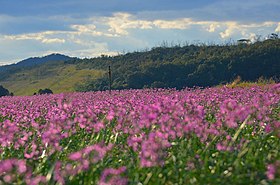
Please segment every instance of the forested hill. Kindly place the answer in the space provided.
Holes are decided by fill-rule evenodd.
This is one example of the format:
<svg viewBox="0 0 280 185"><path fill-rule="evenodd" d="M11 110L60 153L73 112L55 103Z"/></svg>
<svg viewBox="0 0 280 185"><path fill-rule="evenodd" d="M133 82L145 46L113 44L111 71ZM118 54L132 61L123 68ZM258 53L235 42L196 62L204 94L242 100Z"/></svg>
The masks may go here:
<svg viewBox="0 0 280 185"><path fill-rule="evenodd" d="M213 86L230 82L239 76L244 80L249 81L255 81L261 77L268 79L272 78L278 82L280 78L280 39L271 39L251 44L223 45L195 45L164 47L157 47L148 51L127 53L127 54L115 56L104 56L88 59L68 58L67 56L63 56L55 61L47 61L39 62L30 66L22 66L18 64L7 66L0 66L0 84L16 95L31 95L39 89L50 88L54 93L78 91L104 90L108 89L108 66L111 66L112 74L112 89L119 89L142 88L154 88L158 87L171 88L179 88L198 86Z"/></svg>
<svg viewBox="0 0 280 185"><path fill-rule="evenodd" d="M232 81L238 76L247 81L256 81L259 77L272 78L277 81L279 80L280 70L280 39L271 39L265 41L248 44L226 45L221 46L215 45L190 45L182 47L177 46L171 47L158 47L145 52L136 52L114 57L109 57L105 56L93 59L75 60L70 62L76 64L78 69L89 68L98 69L106 71L110 64L112 71L112 88L116 89L156 87L172 87L180 88L196 86L212 86L226 83ZM88 80L77 86L76 89L80 91L97 90L103 90L108 88L108 76L105 72L102 77L97 80L92 81Z"/></svg>
<svg viewBox="0 0 280 185"><path fill-rule="evenodd" d="M0 66L0 70L2 78L6 77L5 74L9 75L9 73L12 73L16 71L22 70L22 68L28 68L44 64L44 63L54 61L64 61L71 60L72 58L68 56L60 54L52 54L42 57L32 57L21 61L17 63L3 66Z"/></svg>

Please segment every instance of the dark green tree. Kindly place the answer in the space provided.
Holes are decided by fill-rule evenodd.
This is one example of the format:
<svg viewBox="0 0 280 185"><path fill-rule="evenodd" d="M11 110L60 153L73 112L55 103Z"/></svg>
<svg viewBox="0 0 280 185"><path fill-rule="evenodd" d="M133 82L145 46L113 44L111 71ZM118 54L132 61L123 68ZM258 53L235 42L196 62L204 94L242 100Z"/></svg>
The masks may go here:
<svg viewBox="0 0 280 185"><path fill-rule="evenodd" d="M274 78L277 83L280 78L280 40L278 34L272 34L270 38L266 40L257 40L259 42L243 44L231 43L219 45L212 44L210 45L202 44L179 46L171 46L164 44L160 47L153 48L149 51L126 53L128 54L120 55L113 57L101 57L81 60L77 60L75 64L81 69L96 69L106 71L109 64L112 68L112 89L130 89L153 88L160 87L181 89L187 87L200 86L205 87L228 83L233 81L237 76L241 76L242 80L247 81L256 81L262 76L266 79ZM76 90L81 91L86 91L105 90L109 83L107 74L95 80L86 81L82 82L77 86Z"/></svg>
<svg viewBox="0 0 280 185"><path fill-rule="evenodd" d="M8 90L9 89L4 88L1 84L0 87L0 97L5 96L9 96L10 94Z"/></svg>
<svg viewBox="0 0 280 185"><path fill-rule="evenodd" d="M39 95L44 94L53 94L53 91L50 89L47 88L43 89L39 89L38 93Z"/></svg>

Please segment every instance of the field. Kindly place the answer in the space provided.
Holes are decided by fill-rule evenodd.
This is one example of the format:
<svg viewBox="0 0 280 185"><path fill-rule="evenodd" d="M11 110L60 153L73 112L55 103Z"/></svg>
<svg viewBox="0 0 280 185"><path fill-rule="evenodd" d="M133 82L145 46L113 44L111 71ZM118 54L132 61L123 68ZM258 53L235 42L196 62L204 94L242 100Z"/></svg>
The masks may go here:
<svg viewBox="0 0 280 185"><path fill-rule="evenodd" d="M65 65L59 63L56 65L47 64L49 65L43 65L33 69L26 69L22 71L17 72L11 75L8 79L4 80L0 80L0 84L7 88L11 92L18 96L28 95L32 95L40 89L50 88L54 93L71 92L75 92L75 85L81 82L81 81L92 80L96 79L103 75L105 72L101 70L87 69L86 68L77 70L74 65L69 64Z"/></svg>
<svg viewBox="0 0 280 185"><path fill-rule="evenodd" d="M0 184L97 184L101 185L118 184L133 184L137 185L146 184L261 184L280 184L280 84L237 88L220 87L203 89L185 89L180 91L173 89L160 89L132 90L104 92L70 93L51 95L43 95L20 97L0 97Z"/></svg>

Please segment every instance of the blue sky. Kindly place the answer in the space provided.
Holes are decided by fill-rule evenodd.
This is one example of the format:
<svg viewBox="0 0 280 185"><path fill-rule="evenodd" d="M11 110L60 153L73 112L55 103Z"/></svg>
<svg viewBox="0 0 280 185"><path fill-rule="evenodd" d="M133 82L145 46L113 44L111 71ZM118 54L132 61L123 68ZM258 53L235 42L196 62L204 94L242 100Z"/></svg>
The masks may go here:
<svg viewBox="0 0 280 185"><path fill-rule="evenodd" d="M0 0L0 65L13 63L29 57L46 55L52 53L60 53L81 58L98 56L102 54L115 55L119 53L145 49L160 45L164 41L176 43L194 42L217 43L222 43L243 38L248 38L253 40L259 35L266 37L269 33L280 32L280 0L198 0L194 1L180 0L38 0Z"/></svg>

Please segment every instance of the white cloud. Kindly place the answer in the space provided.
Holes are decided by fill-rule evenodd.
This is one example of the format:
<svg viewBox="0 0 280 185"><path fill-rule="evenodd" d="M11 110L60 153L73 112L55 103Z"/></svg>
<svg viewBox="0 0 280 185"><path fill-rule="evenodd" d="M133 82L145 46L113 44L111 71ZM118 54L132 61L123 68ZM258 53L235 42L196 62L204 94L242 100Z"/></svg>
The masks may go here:
<svg viewBox="0 0 280 185"><path fill-rule="evenodd" d="M5 35L4 38L8 40L41 40L43 39L42 34L38 33L34 34L28 34L12 35Z"/></svg>
<svg viewBox="0 0 280 185"><path fill-rule="evenodd" d="M186 29L191 25L195 23L193 22L192 21L192 20L188 18L183 18L185 19L170 20L172 21L162 20L157 20L153 21L153 24L157 27L163 29Z"/></svg>
<svg viewBox="0 0 280 185"><path fill-rule="evenodd" d="M13 60L10 54L15 58L21 58L23 54L14 57L14 52L9 53L8 50L12 51L17 50L23 53L27 56L34 56L49 51L60 52L74 56L83 57L91 57L103 54L115 55L118 52L126 50L131 51L138 49L142 49L146 47L153 47L164 40L173 41L192 41L200 38L202 42L212 40L212 41L221 42L225 39L231 38L236 40L242 38L247 38L252 40L256 39L258 35L266 35L270 33L280 31L280 22L267 21L259 23L242 23L235 21L212 21L196 20L186 17L170 19L163 19L140 18L135 15L127 13L116 13L111 16L106 16L100 17L96 16L80 22L75 20L74 23L69 25L68 29L61 30L47 31L20 34L0 35L0 55Z"/></svg>
<svg viewBox="0 0 280 185"><path fill-rule="evenodd" d="M66 32L62 31L45 31L47 32L33 33L28 34L10 35L6 35L5 34L4 39L9 40L32 40L41 41L39 42L47 44L54 43L65 43L65 39L61 38L59 38L53 37L58 34L62 34Z"/></svg>
<svg viewBox="0 0 280 185"><path fill-rule="evenodd" d="M95 32L96 28L96 26L92 24L93 25L73 25L70 27L78 31L79 33L80 34L86 32L92 33L90 32Z"/></svg>
<svg viewBox="0 0 280 185"><path fill-rule="evenodd" d="M88 58L100 56L102 54L112 56L114 56L118 54L118 52L114 51L109 51L107 43L100 43L94 42L96 43L92 43L91 47L82 47L79 49L71 51L67 50L61 50L58 52L60 52L66 55L71 56L83 58L85 57ZM54 50L50 50L46 52L43 54L46 55L53 53L57 53L58 51Z"/></svg>
<svg viewBox="0 0 280 185"><path fill-rule="evenodd" d="M208 28L206 28L207 31L211 33L215 32L218 27L219 29L220 25L218 24L210 24Z"/></svg>
<svg viewBox="0 0 280 185"><path fill-rule="evenodd" d="M96 26L93 24L88 24L86 25L73 25L69 26L74 30L76 31L72 32L72 34L82 35L83 34L88 34L94 36L101 36L114 37L114 35L112 34L99 31L96 30Z"/></svg>
<svg viewBox="0 0 280 185"><path fill-rule="evenodd" d="M128 13L116 13L111 16L107 17L94 17L90 18L86 24L74 24L69 26L71 30L67 31L47 31L36 33L23 34L15 35L11 35L5 36L6 39L17 40L36 40L41 42L45 44L56 43L64 43L68 40L77 44L86 45L90 45L84 42L83 37L116 37L129 36L132 29L138 30L151 30L155 28L165 30L189 30L196 26L200 27L207 32L212 33L219 35L221 39L226 39L238 34L245 37L249 37L252 32L252 29L269 28L274 26L278 26L275 30L277 33L280 29L280 23L276 22L268 21L262 23L258 23L242 24L235 21L196 21L190 18L180 18L169 20L160 19L150 20L140 19L133 15ZM164 40L165 38L161 39Z"/></svg>
<svg viewBox="0 0 280 185"><path fill-rule="evenodd" d="M279 21L277 28L276 27L275 32L280 32L280 23Z"/></svg>
<svg viewBox="0 0 280 185"><path fill-rule="evenodd" d="M225 28L224 31L223 31L219 33L222 39L231 38L229 37L236 36L240 36L245 37L252 40L253 41L255 37L256 39L257 33L258 35L260 34L256 32L263 31L261 32L266 31L265 35L266 34L269 34L269 32L273 32L273 28L278 25L278 26L275 30L276 33L279 26L280 29L279 23L270 21L268 21L261 23L257 23L243 24L236 22L221 22L220 24Z"/></svg>
<svg viewBox="0 0 280 185"><path fill-rule="evenodd" d="M112 33L119 36L122 35L127 35L129 34L128 29L152 29L152 22L144 20L138 20L134 18L131 14L125 13L117 13L112 16L114 17L107 17L102 19L102 23L105 24L107 24L109 27L108 31L111 33Z"/></svg>
<svg viewBox="0 0 280 185"><path fill-rule="evenodd" d="M234 35L235 31L239 29L239 27L237 23L235 22L225 22L227 23L222 23L227 27L226 30L223 32L221 32L219 33L222 39L229 38L233 33Z"/></svg>
<svg viewBox="0 0 280 185"><path fill-rule="evenodd" d="M128 31L125 29L129 28L128 26L129 22L130 22L130 26L132 26L132 23L129 20L131 16L130 14L120 13L116 14L115 13L114 17L108 18L108 22L106 23L111 27L107 30L110 32L114 33L118 35L128 35Z"/></svg>
<svg viewBox="0 0 280 185"><path fill-rule="evenodd" d="M102 19L102 24L107 24L109 27L108 31L111 33L119 36L124 35L129 35L129 29L151 29L155 28L164 29L175 29L182 30L187 29L192 25L198 24L202 24L204 22L194 22L192 19L188 18L183 18L171 20L160 20L162 19L148 20L138 19L132 15L127 13L116 13L111 17L107 17Z"/></svg>
<svg viewBox="0 0 280 185"><path fill-rule="evenodd" d="M55 43L65 43L65 39L54 38L52 39L46 39L46 38L42 40L42 43L48 43L46 44Z"/></svg>

